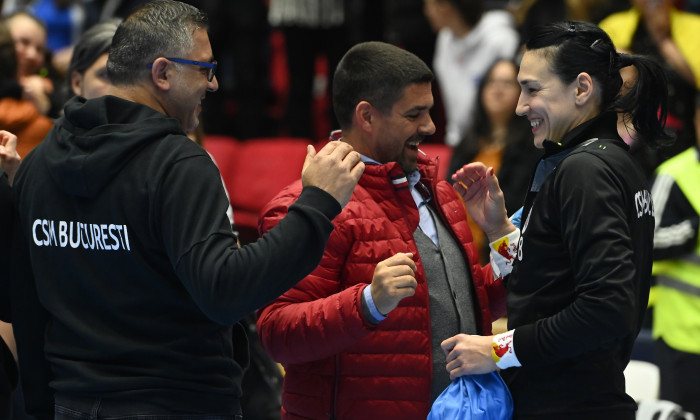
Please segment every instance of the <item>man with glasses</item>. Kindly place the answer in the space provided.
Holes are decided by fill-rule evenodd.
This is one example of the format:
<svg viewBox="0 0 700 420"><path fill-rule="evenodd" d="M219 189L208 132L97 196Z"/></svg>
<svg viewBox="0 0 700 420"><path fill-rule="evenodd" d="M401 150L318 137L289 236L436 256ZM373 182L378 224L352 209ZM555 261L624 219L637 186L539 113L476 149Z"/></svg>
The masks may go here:
<svg viewBox="0 0 700 420"><path fill-rule="evenodd" d="M255 243L238 249L226 213L228 203L217 169L206 152L184 135L197 126L202 99L218 88L205 15L192 6L169 0L149 2L121 23L114 36L107 67L112 86L106 96L88 100L78 96L67 103L64 115L41 145L25 158L16 177L14 195L19 212L16 264L17 272L12 275L13 322L16 326L27 409L40 418L54 418L58 419L123 417L138 418L236 419L240 417L241 378L248 363L247 340L238 320L290 288L317 265L333 227L331 221L347 202L365 166L349 144L333 143L317 152L310 146L302 174L305 188L277 229ZM28 278L33 273L34 283L15 280Z"/></svg>
<svg viewBox="0 0 700 420"><path fill-rule="evenodd" d="M204 62L184 59L167 57L167 60L183 64L188 64L197 66L202 67L202 73L206 74L208 82L212 82L215 75L217 66L218 64L216 60L212 60L208 62ZM149 68L152 68L152 64L149 64Z"/></svg>

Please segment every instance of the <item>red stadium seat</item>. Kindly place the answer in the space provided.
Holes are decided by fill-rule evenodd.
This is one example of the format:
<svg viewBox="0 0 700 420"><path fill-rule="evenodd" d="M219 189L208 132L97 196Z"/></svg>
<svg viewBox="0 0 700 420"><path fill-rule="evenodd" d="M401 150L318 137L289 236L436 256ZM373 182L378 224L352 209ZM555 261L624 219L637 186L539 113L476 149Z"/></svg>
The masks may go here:
<svg viewBox="0 0 700 420"><path fill-rule="evenodd" d="M204 139L204 146L219 167L223 180L231 179L234 168L233 162L237 154L237 150L240 144L238 140L232 137L216 135L207 135Z"/></svg>
<svg viewBox="0 0 700 420"><path fill-rule="evenodd" d="M289 184L300 178L304 160L306 155L306 146L312 143L308 140L299 138L260 138L237 141L233 140L233 144L220 144L224 141L218 137L206 136L204 146L212 155L219 166L226 187L228 191L234 215L234 221L239 230L242 243L254 241L257 237L257 224L261 209L281 190Z"/></svg>

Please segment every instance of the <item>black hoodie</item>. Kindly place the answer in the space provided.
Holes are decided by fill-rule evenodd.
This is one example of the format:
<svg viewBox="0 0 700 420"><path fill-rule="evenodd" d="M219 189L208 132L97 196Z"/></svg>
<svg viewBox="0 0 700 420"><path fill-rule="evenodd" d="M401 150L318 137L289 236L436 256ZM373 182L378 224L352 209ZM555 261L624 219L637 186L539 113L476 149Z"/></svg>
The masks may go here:
<svg viewBox="0 0 700 420"><path fill-rule="evenodd" d="M342 210L336 200L318 188L306 188L279 227L254 244L238 250L226 215L227 201L218 170L205 150L187 138L178 121L140 104L109 96L88 101L82 98L72 99L48 136L23 162L16 177L14 193L20 221L19 226L29 252L39 301L48 315L44 349L52 371L51 387L56 394L147 402L158 412L235 414L239 412L240 380L249 358L245 334L234 325L237 321L290 288L317 266L332 228L331 219ZM18 343L28 349L41 345L30 338L37 328L22 330L22 320L29 326L42 308L20 308ZM30 360L23 375L32 377ZM42 406L28 395L29 405Z"/></svg>

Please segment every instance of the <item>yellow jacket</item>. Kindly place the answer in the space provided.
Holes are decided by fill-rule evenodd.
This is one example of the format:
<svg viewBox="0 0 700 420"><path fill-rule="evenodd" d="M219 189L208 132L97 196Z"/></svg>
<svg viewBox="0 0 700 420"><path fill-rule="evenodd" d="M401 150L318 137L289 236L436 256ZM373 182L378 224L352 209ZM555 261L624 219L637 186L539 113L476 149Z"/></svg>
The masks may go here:
<svg viewBox="0 0 700 420"><path fill-rule="evenodd" d="M671 8L670 13L670 19L671 37L692 69L696 79L696 86L700 89L700 15ZM601 21L599 25L610 37L618 50L630 50L633 36L639 23L641 12L634 7L625 11L612 14Z"/></svg>

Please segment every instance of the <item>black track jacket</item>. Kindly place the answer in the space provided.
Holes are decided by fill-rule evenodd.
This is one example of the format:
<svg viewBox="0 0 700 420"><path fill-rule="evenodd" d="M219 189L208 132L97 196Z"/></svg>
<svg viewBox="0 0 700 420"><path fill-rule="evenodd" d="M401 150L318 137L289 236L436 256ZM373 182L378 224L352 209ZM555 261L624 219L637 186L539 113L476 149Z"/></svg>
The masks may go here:
<svg viewBox="0 0 700 420"><path fill-rule="evenodd" d="M615 113L606 113L575 128L558 144L546 140L545 154L531 183L523 212L520 246L513 270L507 281L508 328L515 328L514 350L523 367L504 370L503 374L513 394L515 406L515 418L561 419L596 418L634 418L635 402L625 394L623 371L629 360L633 343L639 331L648 299L652 263L654 216L647 180L629 153L627 145L617 136Z"/></svg>

